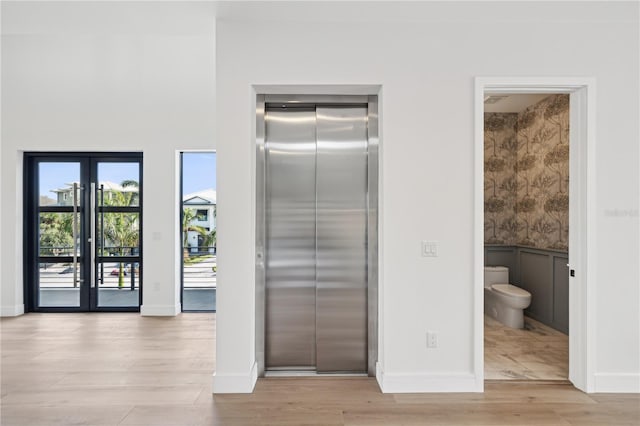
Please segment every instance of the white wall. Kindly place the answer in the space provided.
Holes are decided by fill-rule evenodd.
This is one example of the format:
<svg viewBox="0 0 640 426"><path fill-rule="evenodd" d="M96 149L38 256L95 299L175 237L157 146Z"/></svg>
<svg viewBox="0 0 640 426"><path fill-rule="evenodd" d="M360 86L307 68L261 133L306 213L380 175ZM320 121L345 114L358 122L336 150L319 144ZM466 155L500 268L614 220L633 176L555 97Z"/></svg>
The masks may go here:
<svg viewBox="0 0 640 426"><path fill-rule="evenodd" d="M285 5L253 4L247 7L228 5L218 9L217 36L217 80L219 180L219 253L216 392L251 391L255 374L254 321L253 129L252 84L382 84L381 205L380 244L383 250L381 261L381 298L380 381L384 391L478 390L473 363L473 80L475 76L594 76L597 81L597 177L598 216L596 233L599 246L596 304L598 321L596 370L603 391L607 382L618 390L636 389L640 379L640 352L638 210L638 5L631 3L502 3L402 4L395 9L381 5ZM439 240L439 258L420 258L420 240ZM439 348L427 350L424 337L427 330L439 331ZM606 212L612 208L632 212L626 217L614 217Z"/></svg>
<svg viewBox="0 0 640 426"><path fill-rule="evenodd" d="M2 2L2 248L1 269L2 315L20 314L23 310L22 243L22 151L139 151L143 152L144 210L144 266L143 315L169 315L179 312L179 206L177 150L214 149L215 33L214 9L211 3L127 2Z"/></svg>
<svg viewBox="0 0 640 426"><path fill-rule="evenodd" d="M144 152L144 246L145 250L144 305L146 314L172 314L177 310L179 261L177 150L219 150L218 245L219 249L216 391L248 391L253 387L254 333L252 139L253 133L252 84L382 84L381 217L381 306L380 377L384 391L431 390L477 390L473 365L472 283L473 265L473 77L480 75L594 76L597 81L597 222L598 256L596 390L629 390L640 378L638 173L638 3L591 2L545 3L384 3L222 4L179 2L2 2L2 99L1 194L2 204L1 289L3 315L20 313L22 306L22 152L34 150L134 150ZM440 241L438 259L419 257L422 238ZM425 330L439 331L439 348L426 351Z"/></svg>

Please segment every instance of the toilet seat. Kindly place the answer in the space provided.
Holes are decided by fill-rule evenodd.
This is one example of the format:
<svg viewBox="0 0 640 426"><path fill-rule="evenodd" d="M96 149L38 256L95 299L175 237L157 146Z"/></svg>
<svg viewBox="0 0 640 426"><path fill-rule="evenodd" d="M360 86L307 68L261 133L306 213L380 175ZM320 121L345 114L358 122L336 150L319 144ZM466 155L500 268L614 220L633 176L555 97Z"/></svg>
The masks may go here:
<svg viewBox="0 0 640 426"><path fill-rule="evenodd" d="M532 295L527 291L514 285L508 284L492 284L490 288L498 293L503 294L507 296L516 297L529 297Z"/></svg>

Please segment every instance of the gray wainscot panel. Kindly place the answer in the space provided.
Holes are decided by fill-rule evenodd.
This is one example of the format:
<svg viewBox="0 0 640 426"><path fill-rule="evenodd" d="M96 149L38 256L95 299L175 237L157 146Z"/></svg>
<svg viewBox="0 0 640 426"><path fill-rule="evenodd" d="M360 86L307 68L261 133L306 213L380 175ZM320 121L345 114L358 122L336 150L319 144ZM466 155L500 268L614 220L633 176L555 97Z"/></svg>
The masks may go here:
<svg viewBox="0 0 640 426"><path fill-rule="evenodd" d="M532 294L532 298L530 306L525 312L530 317L548 325L552 322L553 314L553 299L552 268L551 257L544 253L540 253L532 250L520 249L518 258L519 264L520 287L528 291Z"/></svg>
<svg viewBox="0 0 640 426"><path fill-rule="evenodd" d="M569 334L569 270L567 266L568 258L563 254L558 253L554 255L553 270L554 280L553 278L554 294L554 305L552 327L566 334Z"/></svg>
<svg viewBox="0 0 640 426"><path fill-rule="evenodd" d="M513 246L499 246L485 245L485 266L505 266L509 268L509 283L516 284L518 279L517 272L517 247Z"/></svg>
<svg viewBox="0 0 640 426"><path fill-rule="evenodd" d="M568 335L569 299L569 278L567 265L568 255L564 252L517 246L485 245L485 265L492 266L508 266L510 271L510 282L532 293L532 302L529 308L524 311L526 315Z"/></svg>

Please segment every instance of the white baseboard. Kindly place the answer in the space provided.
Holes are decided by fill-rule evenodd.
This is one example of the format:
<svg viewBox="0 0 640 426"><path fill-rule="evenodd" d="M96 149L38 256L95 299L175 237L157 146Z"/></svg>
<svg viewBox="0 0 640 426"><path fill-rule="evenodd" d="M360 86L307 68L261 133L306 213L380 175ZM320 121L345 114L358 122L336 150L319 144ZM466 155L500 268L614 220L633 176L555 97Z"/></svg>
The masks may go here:
<svg viewBox="0 0 640 426"><path fill-rule="evenodd" d="M175 316L181 313L181 306L179 303L175 305L141 305L140 312L142 316Z"/></svg>
<svg viewBox="0 0 640 426"><path fill-rule="evenodd" d="M594 393L640 393L640 374L628 373L596 373L594 376Z"/></svg>
<svg viewBox="0 0 640 426"><path fill-rule="evenodd" d="M11 317L23 315L25 311L24 308L24 304L19 304L21 305L4 305L0 306L0 317Z"/></svg>
<svg viewBox="0 0 640 426"><path fill-rule="evenodd" d="M384 373L382 367L382 366L378 360L375 365L376 369L376 379L380 389L383 393L382 381L383 383Z"/></svg>
<svg viewBox="0 0 640 426"><path fill-rule="evenodd" d="M257 381L257 363L254 363L248 374L221 374L217 372L213 374L213 381L212 392L216 394L235 393L252 393Z"/></svg>
<svg viewBox="0 0 640 426"><path fill-rule="evenodd" d="M376 377L383 393L434 393L457 392L483 392L483 386L479 387L475 375L470 373L430 374L410 374L406 373L398 374L389 374L384 372L377 366Z"/></svg>

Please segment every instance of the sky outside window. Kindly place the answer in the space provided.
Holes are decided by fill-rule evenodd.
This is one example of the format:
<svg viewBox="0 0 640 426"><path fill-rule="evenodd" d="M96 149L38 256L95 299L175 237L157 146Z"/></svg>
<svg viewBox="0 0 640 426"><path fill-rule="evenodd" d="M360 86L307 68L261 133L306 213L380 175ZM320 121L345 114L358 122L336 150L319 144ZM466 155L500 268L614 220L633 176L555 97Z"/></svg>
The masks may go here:
<svg viewBox="0 0 640 426"><path fill-rule="evenodd" d="M216 190L216 153L210 152L190 152L183 154L183 193L187 194L208 189ZM74 182L78 182L80 177L80 164L76 162L44 162L39 164L39 195L55 199L57 195L50 190L69 187ZM138 163L100 163L100 180L119 184L126 180L138 180Z"/></svg>
<svg viewBox="0 0 640 426"><path fill-rule="evenodd" d="M216 190L216 153L212 152L184 152L182 159L183 163L182 172L183 193L184 195L208 189Z"/></svg>

